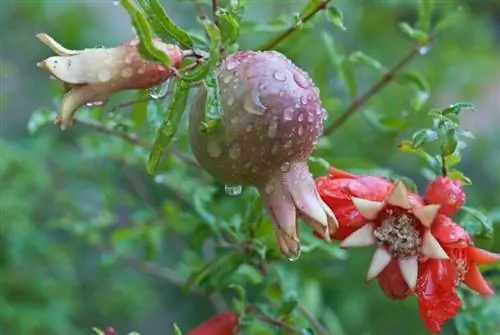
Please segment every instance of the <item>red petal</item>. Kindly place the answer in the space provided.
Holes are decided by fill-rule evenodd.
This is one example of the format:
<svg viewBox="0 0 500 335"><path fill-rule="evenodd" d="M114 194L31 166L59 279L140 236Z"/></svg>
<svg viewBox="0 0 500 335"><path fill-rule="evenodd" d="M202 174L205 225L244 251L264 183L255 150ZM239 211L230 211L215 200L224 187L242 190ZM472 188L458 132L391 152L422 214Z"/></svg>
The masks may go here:
<svg viewBox="0 0 500 335"><path fill-rule="evenodd" d="M214 316L200 325L190 331L187 335L233 335L235 329L238 325L239 318L236 314L228 312L220 313Z"/></svg>
<svg viewBox="0 0 500 335"><path fill-rule="evenodd" d="M476 265L472 265L467 272L463 281L463 283L473 290L484 296L491 296L495 294L492 288L491 288L483 277Z"/></svg>
<svg viewBox="0 0 500 335"><path fill-rule="evenodd" d="M328 170L329 173L331 177L336 178L341 178L354 179L358 177L345 171L332 167L331 166Z"/></svg>
<svg viewBox="0 0 500 335"><path fill-rule="evenodd" d="M473 246L471 246L467 249L467 253L470 258L471 261L477 264L482 265L487 265L495 262L500 261L500 254L493 253Z"/></svg>
<svg viewBox="0 0 500 335"><path fill-rule="evenodd" d="M419 306L419 313L429 331L433 333L437 333L441 331L441 325L456 316L461 306L461 302L454 288L449 291L443 291L438 296L431 298L424 296L418 296Z"/></svg>
<svg viewBox="0 0 500 335"><path fill-rule="evenodd" d="M453 222L450 218L444 215L439 214L436 218L431 228L432 235L437 239L439 243L449 247L452 245L456 247L465 247L472 243L470 236L464 229L457 224Z"/></svg>
<svg viewBox="0 0 500 335"><path fill-rule="evenodd" d="M377 279L380 288L384 294L388 297L393 300L401 300L409 296L411 292L402 275L397 261L393 260L389 264L380 274Z"/></svg>
<svg viewBox="0 0 500 335"><path fill-rule="evenodd" d="M352 181L347 185L351 195L356 197L374 201L381 201L385 200L394 186L391 182L383 178L375 176L362 176L357 179Z"/></svg>

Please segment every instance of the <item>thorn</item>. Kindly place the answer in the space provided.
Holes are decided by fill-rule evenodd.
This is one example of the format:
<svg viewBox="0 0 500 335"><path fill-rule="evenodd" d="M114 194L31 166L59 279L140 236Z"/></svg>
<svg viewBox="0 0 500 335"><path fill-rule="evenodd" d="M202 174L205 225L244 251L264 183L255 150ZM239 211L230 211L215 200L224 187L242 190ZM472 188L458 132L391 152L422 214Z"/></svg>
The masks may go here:
<svg viewBox="0 0 500 335"><path fill-rule="evenodd" d="M392 257L386 250L381 248L377 248L372 259L367 275L366 280L369 281L373 279L379 275L391 261Z"/></svg>
<svg viewBox="0 0 500 335"><path fill-rule="evenodd" d="M447 260L449 257L445 251L436 239L432 234L430 230L427 230L424 234L421 249L422 254L430 258L435 259Z"/></svg>
<svg viewBox="0 0 500 335"><path fill-rule="evenodd" d="M399 264L402 275L406 283L412 292L414 291L416 286L418 273L418 260L416 256L415 256L408 258L399 260Z"/></svg>
<svg viewBox="0 0 500 335"><path fill-rule="evenodd" d="M442 205L436 205L432 204L434 205L428 205L418 208L413 209L413 214L418 218L424 227L430 228L436 217L438 213L441 206Z"/></svg>
<svg viewBox="0 0 500 335"><path fill-rule="evenodd" d="M402 182L398 181L399 182L396 182L394 187L388 197L386 201L388 204L406 209L408 209L411 207L409 202L408 195L406 188Z"/></svg>
<svg viewBox="0 0 500 335"><path fill-rule="evenodd" d="M364 199L355 197L352 197L351 199L353 203L363 217L369 220L374 220L379 212L385 204L382 202L378 202Z"/></svg>
<svg viewBox="0 0 500 335"><path fill-rule="evenodd" d="M369 246L375 244L375 238L373 234L373 223L368 223L352 233L340 243L340 246L344 248L347 247L362 247Z"/></svg>

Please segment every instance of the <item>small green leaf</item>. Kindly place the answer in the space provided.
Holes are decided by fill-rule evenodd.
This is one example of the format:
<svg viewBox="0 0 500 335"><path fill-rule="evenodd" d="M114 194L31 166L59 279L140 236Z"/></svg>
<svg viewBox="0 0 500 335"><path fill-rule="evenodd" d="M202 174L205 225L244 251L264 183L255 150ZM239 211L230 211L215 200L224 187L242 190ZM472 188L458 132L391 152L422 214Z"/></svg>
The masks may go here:
<svg viewBox="0 0 500 335"><path fill-rule="evenodd" d="M383 66L381 62L372 57L367 55L364 53L360 51L356 51L349 56L349 60L354 63L356 63L360 62L365 64L383 73L385 73L388 71L386 67Z"/></svg>
<svg viewBox="0 0 500 335"><path fill-rule="evenodd" d="M436 131L429 129L421 129L413 134L412 139L412 147L416 149L423 145L423 144L434 141L438 139L438 135Z"/></svg>
<svg viewBox="0 0 500 335"><path fill-rule="evenodd" d="M463 206L460 211L465 213L465 215L460 221L461 225L472 235L483 238L487 239L491 239L493 231L491 219L478 209L467 206Z"/></svg>
<svg viewBox="0 0 500 335"><path fill-rule="evenodd" d="M477 112L475 105L471 103L467 103L463 102L464 103L457 103L449 106L441 111L441 114L445 116L449 116L451 114L455 115L459 115L463 110L466 110L472 112Z"/></svg>
<svg viewBox="0 0 500 335"><path fill-rule="evenodd" d="M182 331L181 330L176 323L173 323L173 326L175 335L182 335Z"/></svg>
<svg viewBox="0 0 500 335"><path fill-rule="evenodd" d="M402 22L399 26L403 33L415 40L418 41L419 44L424 45L428 43L428 34L423 31L416 29L412 27L407 23L406 22Z"/></svg>
<svg viewBox="0 0 500 335"><path fill-rule="evenodd" d="M329 5L326 11L328 19L336 26L343 30L346 30L346 27L344 26L343 19L343 13L336 7L332 5Z"/></svg>
<svg viewBox="0 0 500 335"><path fill-rule="evenodd" d="M132 4L131 0L120 0L121 5L126 9L130 17L138 35L140 42L138 46L138 49L142 57L148 60L155 62L160 63L166 67L170 67L170 57L164 52L156 48L153 42L153 33L152 29L143 13Z"/></svg>
<svg viewBox="0 0 500 335"><path fill-rule="evenodd" d="M342 59L338 65L339 67L339 74L343 82L347 92L351 100L356 99L357 95L357 82L355 74L350 62L346 59Z"/></svg>
<svg viewBox="0 0 500 335"><path fill-rule="evenodd" d="M200 269L192 274L187 280L182 289L185 293L191 291L195 287L202 281L213 273L216 272L228 264L232 262L235 257L235 253L227 253L227 254L213 258L212 260L208 262Z"/></svg>
<svg viewBox="0 0 500 335"><path fill-rule="evenodd" d="M406 119L399 117L394 117L390 116L380 115L372 110L368 109L363 109L363 116L368 120L370 124L374 126L378 129L383 132L399 132L403 130L407 125Z"/></svg>
<svg viewBox="0 0 500 335"><path fill-rule="evenodd" d="M156 28L156 32L160 37L166 32L170 36L180 43L183 48L193 48L193 43L188 33L179 27L171 20L162 6L158 0L137 0L142 9L145 11L148 16L149 20L157 23L152 26Z"/></svg>
<svg viewBox="0 0 500 335"><path fill-rule="evenodd" d="M416 90L416 95L413 100L413 105L416 110L420 110L428 99L430 94L430 90L429 85L426 79L419 73L413 72L405 73L396 76L395 81L400 84L405 85L409 85Z"/></svg>
<svg viewBox="0 0 500 335"><path fill-rule="evenodd" d="M222 8L218 8L216 12L216 17L219 24L221 35L221 39L223 44L229 46L233 44L237 41L239 34L239 25L237 21L230 12Z"/></svg>
<svg viewBox="0 0 500 335"><path fill-rule="evenodd" d="M402 151L402 152L411 153L416 155L423 159L429 166L431 168L437 173L440 173L441 167L441 161L437 159L422 149L420 148L414 148L412 142L410 141L403 141L398 144L398 149Z"/></svg>
<svg viewBox="0 0 500 335"><path fill-rule="evenodd" d="M458 180L462 185L466 185L467 186L472 185L472 183L471 179L470 179L461 172L457 170L449 170L447 176L451 179Z"/></svg>
<svg viewBox="0 0 500 335"><path fill-rule="evenodd" d="M213 72L205 78L204 83L207 92L205 104L205 118L203 122L201 122L199 131L203 134L208 134L214 131L221 122L221 104L220 91L218 79L216 74L217 73Z"/></svg>
<svg viewBox="0 0 500 335"><path fill-rule="evenodd" d="M94 328L91 329L97 334L95 335L105 335L105 333L97 328L94 327Z"/></svg>
<svg viewBox="0 0 500 335"><path fill-rule="evenodd" d="M420 4L419 9L419 27L421 31L425 32L429 32L430 28L431 21L433 8L434 8L434 1L432 0L420 0L419 3Z"/></svg>
<svg viewBox="0 0 500 335"><path fill-rule="evenodd" d="M200 23L202 23L210 41L210 52L208 58L208 60L203 63L192 70L182 74L181 77L184 80L190 82L198 81L204 78L211 72L215 69L220 58L221 36L220 32L218 28L214 23L207 19L200 19Z"/></svg>
<svg viewBox="0 0 500 335"><path fill-rule="evenodd" d="M245 290L242 286L235 284L230 284L229 287L230 288L236 291L237 294L241 300L245 301L246 299L246 294Z"/></svg>
<svg viewBox="0 0 500 335"><path fill-rule="evenodd" d="M459 140L458 138L456 129L452 128L449 129L444 133L443 143L441 147L442 153L442 155L446 156L451 155L454 153L457 148Z"/></svg>
<svg viewBox="0 0 500 335"><path fill-rule="evenodd" d="M155 141L148 160L147 169L150 174L154 174L158 167L164 151L170 144L177 130L180 121L185 110L186 105L189 92L189 84L181 80L177 80L175 83L169 108L166 117L156 134Z"/></svg>

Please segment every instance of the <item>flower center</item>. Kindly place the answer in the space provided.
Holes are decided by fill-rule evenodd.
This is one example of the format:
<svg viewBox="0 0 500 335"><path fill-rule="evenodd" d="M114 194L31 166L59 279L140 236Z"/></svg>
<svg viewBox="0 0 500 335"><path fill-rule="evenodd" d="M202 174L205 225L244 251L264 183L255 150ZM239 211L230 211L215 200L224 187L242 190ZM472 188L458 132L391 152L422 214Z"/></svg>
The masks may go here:
<svg viewBox="0 0 500 335"><path fill-rule="evenodd" d="M389 209L380 215L380 224L374 231L374 236L378 245L382 246L395 258L404 258L417 255L421 244L420 232L414 227L417 219L407 212L403 210L395 209Z"/></svg>

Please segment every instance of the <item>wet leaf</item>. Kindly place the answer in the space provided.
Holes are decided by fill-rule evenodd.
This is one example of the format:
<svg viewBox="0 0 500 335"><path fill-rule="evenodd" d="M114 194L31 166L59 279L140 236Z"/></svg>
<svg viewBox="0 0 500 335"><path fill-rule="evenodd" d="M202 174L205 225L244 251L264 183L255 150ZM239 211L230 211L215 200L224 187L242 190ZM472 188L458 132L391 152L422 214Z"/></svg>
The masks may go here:
<svg viewBox="0 0 500 335"><path fill-rule="evenodd" d="M239 36L239 25L236 18L228 11L222 8L218 8L216 15L217 20L219 24L221 36L221 41L224 45L229 46L235 43Z"/></svg>
<svg viewBox="0 0 500 335"><path fill-rule="evenodd" d="M349 56L349 60L354 63L358 63L359 62L369 66L370 67L375 69L380 72L385 73L388 71L386 67L382 65L382 63L376 59L360 51L356 51Z"/></svg>
<svg viewBox="0 0 500 335"><path fill-rule="evenodd" d="M403 22L399 24L399 26L403 33L412 39L416 40L419 44L423 45L427 44L428 40L428 34L421 30L411 27L408 23L404 22Z"/></svg>
<svg viewBox="0 0 500 335"><path fill-rule="evenodd" d="M342 30L346 30L346 27L344 26L343 19L343 13L336 7L332 5L329 5L326 11L328 19L336 26L342 29Z"/></svg>
<svg viewBox="0 0 500 335"><path fill-rule="evenodd" d="M413 72L405 73L396 76L395 81L400 84L404 85L408 85L416 90L416 94L412 102L413 107L418 111L422 108L425 103L429 99L430 93L430 89L426 79L419 73Z"/></svg>
<svg viewBox="0 0 500 335"><path fill-rule="evenodd" d="M442 155L446 156L451 155L454 153L457 148L459 141L456 129L450 128L444 133L443 143L441 147L442 153Z"/></svg>
<svg viewBox="0 0 500 335"><path fill-rule="evenodd" d="M445 116L449 116L451 114L455 115L459 115L464 110L472 112L477 112L475 105L471 103L461 102L463 103L456 103L446 108L441 111L441 114Z"/></svg>
<svg viewBox="0 0 500 335"><path fill-rule="evenodd" d="M204 83L207 93L205 104L205 118L203 122L201 122L199 131L204 134L208 134L214 131L221 122L221 104L220 89L218 79L216 74L217 73L213 72L205 78Z"/></svg>
<svg viewBox="0 0 500 335"><path fill-rule="evenodd" d="M438 139L438 133L435 131L431 129L421 129L413 134L412 139L412 147L416 149L423 145L423 144L434 141Z"/></svg>
<svg viewBox="0 0 500 335"><path fill-rule="evenodd" d="M430 31L430 27L433 9L434 7L434 1L432 0L420 0L419 3L419 29L424 32L428 32Z"/></svg>
<svg viewBox="0 0 500 335"><path fill-rule="evenodd" d="M164 151L170 144L177 130L180 121L185 109L189 92L189 84L181 80L177 80L175 83L170 104L166 118L160 127L157 131L155 140L148 160L147 169L150 174L155 174L161 160Z"/></svg>
<svg viewBox="0 0 500 335"><path fill-rule="evenodd" d="M470 179L461 172L457 170L449 170L448 173L448 177L452 179L458 180L462 185L472 185L472 183L471 179Z"/></svg>
<svg viewBox="0 0 500 335"><path fill-rule="evenodd" d="M120 0L121 5L127 10L140 41L138 49L142 57L148 60L155 62L160 63L166 67L170 67L170 58L166 53L156 48L153 43L153 31L144 14L132 4L131 0Z"/></svg>

